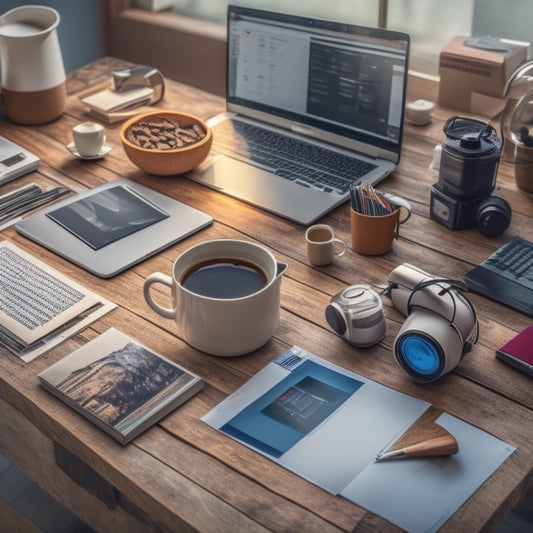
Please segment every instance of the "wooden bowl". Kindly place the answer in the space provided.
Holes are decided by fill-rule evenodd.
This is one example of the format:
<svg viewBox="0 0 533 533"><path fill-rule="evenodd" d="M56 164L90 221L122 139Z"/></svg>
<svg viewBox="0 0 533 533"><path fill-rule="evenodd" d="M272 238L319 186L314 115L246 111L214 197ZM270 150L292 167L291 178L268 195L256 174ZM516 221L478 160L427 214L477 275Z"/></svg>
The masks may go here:
<svg viewBox="0 0 533 533"><path fill-rule="evenodd" d="M210 150L212 142L212 132L202 119L189 114L170 110L159 110L140 114L131 118L124 123L120 131L120 138L128 158L139 168L149 173L157 175L175 175L187 172L199 165L207 156ZM144 122L149 123L163 118L178 123L180 128L187 128L197 125L206 135L200 140L180 147L163 149L159 148L143 147L133 142L128 139L128 131L137 124Z"/></svg>

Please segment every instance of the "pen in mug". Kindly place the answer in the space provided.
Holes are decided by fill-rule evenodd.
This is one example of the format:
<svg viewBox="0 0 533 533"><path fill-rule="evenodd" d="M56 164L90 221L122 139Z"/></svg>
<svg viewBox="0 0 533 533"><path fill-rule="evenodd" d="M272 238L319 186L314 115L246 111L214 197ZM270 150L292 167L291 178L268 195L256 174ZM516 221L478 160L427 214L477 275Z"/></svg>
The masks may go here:
<svg viewBox="0 0 533 533"><path fill-rule="evenodd" d="M394 211L394 207L387 201L383 194L378 191L374 190L372 186L362 185L353 185L350 187L351 203L353 210L362 214L373 216L380 216L389 214Z"/></svg>

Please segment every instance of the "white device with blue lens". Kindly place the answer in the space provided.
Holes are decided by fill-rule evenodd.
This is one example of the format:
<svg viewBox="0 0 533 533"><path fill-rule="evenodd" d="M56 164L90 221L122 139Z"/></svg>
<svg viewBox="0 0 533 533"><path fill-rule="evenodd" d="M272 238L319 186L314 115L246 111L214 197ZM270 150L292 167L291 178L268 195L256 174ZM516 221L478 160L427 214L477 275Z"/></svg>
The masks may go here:
<svg viewBox="0 0 533 533"><path fill-rule="evenodd" d="M474 308L471 303L462 293L468 290L467 286L460 281L435 277L407 263L393 270L389 276L387 293L396 308L407 317L393 344L393 353L398 364L417 382L427 383L435 380L452 370L477 341L478 333L478 325Z"/></svg>
<svg viewBox="0 0 533 533"><path fill-rule="evenodd" d="M350 343L358 347L367 347L378 343L384 336L386 332L386 325L380 296L367 285L357 284L348 287L334 296L326 308L325 315L329 324L336 333L344 338Z"/></svg>

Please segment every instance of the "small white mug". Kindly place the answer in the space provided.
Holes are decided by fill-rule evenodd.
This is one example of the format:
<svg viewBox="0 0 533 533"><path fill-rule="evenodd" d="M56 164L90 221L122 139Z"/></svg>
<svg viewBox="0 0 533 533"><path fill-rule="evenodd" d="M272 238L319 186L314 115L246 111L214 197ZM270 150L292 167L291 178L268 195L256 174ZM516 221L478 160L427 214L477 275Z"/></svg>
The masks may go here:
<svg viewBox="0 0 533 533"><path fill-rule="evenodd" d="M331 263L335 255L342 256L346 250L346 244L340 239L336 238L333 230L330 225L322 224L317 224L308 228L305 234L308 258L311 264L317 266L323 266Z"/></svg>
<svg viewBox="0 0 533 533"><path fill-rule="evenodd" d="M93 157L99 154L106 140L106 137L104 127L100 124L92 122L85 122L75 125L72 132L76 149L81 157Z"/></svg>

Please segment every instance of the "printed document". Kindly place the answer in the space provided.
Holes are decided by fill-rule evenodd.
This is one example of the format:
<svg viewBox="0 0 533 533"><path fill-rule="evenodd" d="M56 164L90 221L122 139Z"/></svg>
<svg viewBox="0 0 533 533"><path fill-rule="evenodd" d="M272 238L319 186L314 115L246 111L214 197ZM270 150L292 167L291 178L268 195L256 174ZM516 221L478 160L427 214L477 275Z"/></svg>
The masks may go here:
<svg viewBox="0 0 533 533"><path fill-rule="evenodd" d="M7 241L1 241L0 246L0 343L27 363L87 326L114 308L114 304L93 293Z"/></svg>

